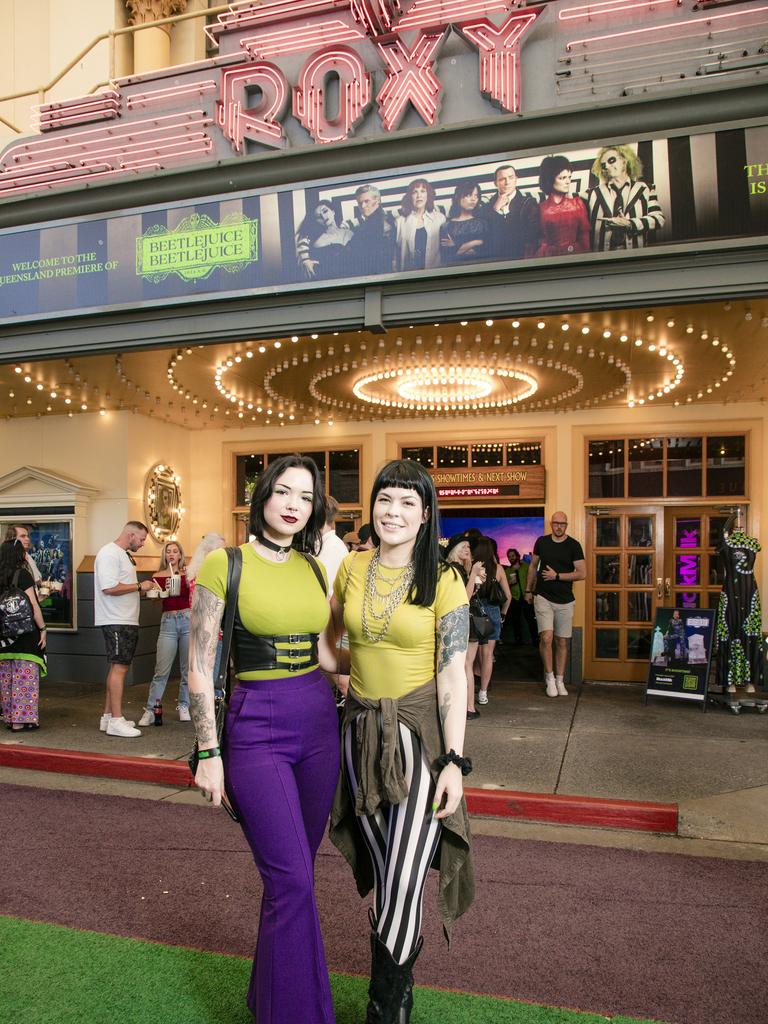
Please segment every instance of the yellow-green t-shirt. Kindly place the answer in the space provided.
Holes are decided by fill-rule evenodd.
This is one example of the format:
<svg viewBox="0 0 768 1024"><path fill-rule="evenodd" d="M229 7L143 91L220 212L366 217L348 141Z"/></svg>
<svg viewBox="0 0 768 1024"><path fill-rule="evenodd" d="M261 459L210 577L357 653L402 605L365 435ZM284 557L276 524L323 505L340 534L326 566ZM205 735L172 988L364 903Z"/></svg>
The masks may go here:
<svg viewBox="0 0 768 1024"><path fill-rule="evenodd" d="M351 683L357 694L370 699L399 698L435 677L437 622L448 613L468 603L465 587L458 575L451 570L441 572L438 580L435 601L429 606L423 607L402 601L394 611L385 636L374 645L365 637L362 624L362 601L368 568L374 551L352 553L343 561L335 580L334 593L344 608L344 623L349 636L351 660ZM379 565L376 587L380 594L387 593L387 581L396 581L402 570ZM374 635L380 632L380 624L374 621L372 627Z"/></svg>
<svg viewBox="0 0 768 1024"><path fill-rule="evenodd" d="M329 619L329 603L308 561L298 551L292 551L285 562L276 563L258 554L249 542L241 546L243 565L238 597L238 611L243 626L254 635L263 636L322 633ZM205 587L221 600L225 600L228 562L225 549L218 549L206 557L196 577L196 585ZM237 678L246 679L277 678L288 674L286 667L272 670L238 672ZM305 667L291 671L292 677L315 669L317 663L308 663ZM278 644L277 648L289 648L291 644ZM321 564L321 569L327 586L327 576ZM306 643L297 648L308 648L310 644Z"/></svg>

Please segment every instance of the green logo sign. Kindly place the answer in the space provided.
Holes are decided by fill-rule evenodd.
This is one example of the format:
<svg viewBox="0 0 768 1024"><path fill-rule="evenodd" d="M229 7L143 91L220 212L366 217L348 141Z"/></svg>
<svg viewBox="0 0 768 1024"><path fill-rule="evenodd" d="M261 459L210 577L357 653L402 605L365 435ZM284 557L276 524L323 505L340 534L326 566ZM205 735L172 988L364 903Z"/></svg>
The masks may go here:
<svg viewBox="0 0 768 1024"><path fill-rule="evenodd" d="M686 674L683 678L683 690L698 690L699 681L697 676L693 675Z"/></svg>
<svg viewBox="0 0 768 1024"><path fill-rule="evenodd" d="M173 273L188 281L206 279L218 266L232 273L243 270L248 264L258 261L258 221L250 219L241 214L231 214L218 224L205 215L193 214L180 221L176 229L171 231L160 225L154 225L136 240L136 274L158 284Z"/></svg>

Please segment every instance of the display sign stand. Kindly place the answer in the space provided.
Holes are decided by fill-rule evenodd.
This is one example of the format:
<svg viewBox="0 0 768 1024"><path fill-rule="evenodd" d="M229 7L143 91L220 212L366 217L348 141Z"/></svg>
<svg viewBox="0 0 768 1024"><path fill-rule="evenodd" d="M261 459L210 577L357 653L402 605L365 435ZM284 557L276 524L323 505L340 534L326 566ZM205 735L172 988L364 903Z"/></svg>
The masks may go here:
<svg viewBox="0 0 768 1024"><path fill-rule="evenodd" d="M706 711L714 632L715 612L707 609L675 608L657 608L655 618L644 704L648 703L648 696L668 697L696 702Z"/></svg>

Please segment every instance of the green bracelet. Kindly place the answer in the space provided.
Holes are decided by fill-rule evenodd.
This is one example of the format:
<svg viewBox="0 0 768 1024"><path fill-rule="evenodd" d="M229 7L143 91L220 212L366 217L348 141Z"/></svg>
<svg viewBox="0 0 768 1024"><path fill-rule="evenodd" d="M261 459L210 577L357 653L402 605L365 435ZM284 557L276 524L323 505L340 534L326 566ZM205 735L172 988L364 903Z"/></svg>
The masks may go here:
<svg viewBox="0 0 768 1024"><path fill-rule="evenodd" d="M201 760L213 758L221 756L221 747L215 747L198 751L198 758Z"/></svg>

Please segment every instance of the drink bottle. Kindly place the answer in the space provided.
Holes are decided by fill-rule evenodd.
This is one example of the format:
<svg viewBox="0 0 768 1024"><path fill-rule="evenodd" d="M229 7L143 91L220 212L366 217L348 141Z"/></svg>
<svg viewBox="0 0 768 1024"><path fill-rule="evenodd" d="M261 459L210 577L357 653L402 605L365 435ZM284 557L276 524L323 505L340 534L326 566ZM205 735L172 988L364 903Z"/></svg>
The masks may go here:
<svg viewBox="0 0 768 1024"><path fill-rule="evenodd" d="M153 708L154 718L154 726L162 726L163 722L163 713L162 704L160 700L156 700Z"/></svg>

